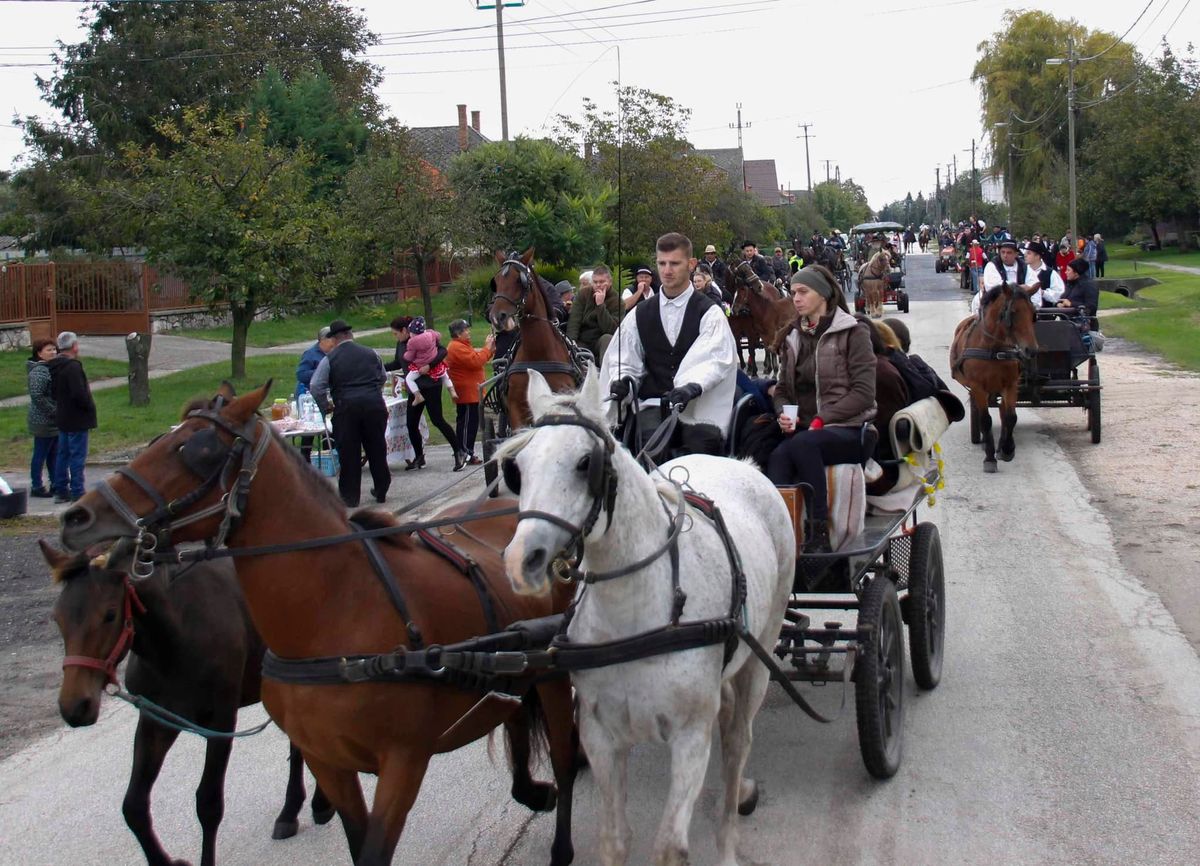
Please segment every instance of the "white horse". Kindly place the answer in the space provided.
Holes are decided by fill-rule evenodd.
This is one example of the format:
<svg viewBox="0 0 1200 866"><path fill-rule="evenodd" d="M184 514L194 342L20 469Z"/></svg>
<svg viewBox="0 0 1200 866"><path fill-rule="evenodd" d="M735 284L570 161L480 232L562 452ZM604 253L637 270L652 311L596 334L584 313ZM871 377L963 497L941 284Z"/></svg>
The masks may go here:
<svg viewBox="0 0 1200 866"><path fill-rule="evenodd" d="M688 830L709 762L713 721L719 717L725 793L718 834L719 866L736 866L737 813L751 814L758 800L757 784L742 777L752 741L752 724L769 682L769 672L741 641L727 665L720 644L575 673L571 676L578 694L580 734L603 799L600 858L605 866L626 864L631 836L626 814L628 752L637 742L664 741L670 749L672 779L654 849L655 864L681 866L688 861ZM535 425L549 415L584 419L585 427L572 422L531 428L507 443L496 456L514 461L520 476L520 509L547 513L551 517L522 516L504 557L509 577L517 593L549 592L548 566L574 541L570 525L583 535L584 555L579 570L600 573L622 569L662 549L680 502L676 485L657 482L608 434L598 376L590 369L578 394L554 394L536 370L529 373L529 401ZM748 592L744 609L749 632L769 651L777 642L794 576L795 544L788 513L779 492L751 463L696 454L670 461L660 469L716 503L741 554ZM627 576L585 586L567 635L576 645L608 641L659 628L669 623L673 608L672 565L666 552ZM690 507L678 543L680 584L687 597L682 622L729 617L733 568L713 522ZM616 483L614 508L594 516L597 499L605 498L592 466L609 452ZM582 531L590 515L595 521L588 532Z"/></svg>

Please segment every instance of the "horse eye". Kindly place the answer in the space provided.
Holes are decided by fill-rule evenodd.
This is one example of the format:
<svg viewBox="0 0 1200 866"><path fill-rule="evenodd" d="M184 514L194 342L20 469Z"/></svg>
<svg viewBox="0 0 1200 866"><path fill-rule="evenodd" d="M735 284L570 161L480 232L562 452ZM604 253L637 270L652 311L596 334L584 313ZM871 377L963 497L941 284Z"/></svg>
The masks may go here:
<svg viewBox="0 0 1200 866"><path fill-rule="evenodd" d="M581 473L585 473L589 470L590 464L590 455L586 455L577 462L576 471Z"/></svg>
<svg viewBox="0 0 1200 866"><path fill-rule="evenodd" d="M106 625L115 621L117 617L117 613L115 609L111 609L106 612L103 621Z"/></svg>

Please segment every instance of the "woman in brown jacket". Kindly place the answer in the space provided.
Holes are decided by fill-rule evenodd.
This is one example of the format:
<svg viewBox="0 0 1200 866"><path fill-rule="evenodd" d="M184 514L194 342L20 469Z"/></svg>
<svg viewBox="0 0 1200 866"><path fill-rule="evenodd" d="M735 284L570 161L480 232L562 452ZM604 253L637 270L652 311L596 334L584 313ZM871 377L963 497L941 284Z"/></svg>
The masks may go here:
<svg viewBox="0 0 1200 866"><path fill-rule="evenodd" d="M792 298L798 317L777 339L776 349L780 356L780 378L774 398L779 424L786 438L771 454L766 473L775 484L807 484L812 488L811 515L814 532L805 545L807 551L829 551L826 465L861 462L865 458L861 446L861 426L875 417L876 364L868 330L851 316L834 275L821 265L809 265L791 276ZM795 419L781 411L786 404L798 407Z"/></svg>

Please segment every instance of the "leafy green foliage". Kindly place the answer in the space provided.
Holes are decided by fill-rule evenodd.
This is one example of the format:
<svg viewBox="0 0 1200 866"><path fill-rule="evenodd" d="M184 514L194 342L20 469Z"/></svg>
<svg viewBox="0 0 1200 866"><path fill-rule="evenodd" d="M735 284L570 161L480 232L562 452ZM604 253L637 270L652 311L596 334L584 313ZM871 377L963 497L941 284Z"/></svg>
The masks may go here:
<svg viewBox="0 0 1200 866"><path fill-rule="evenodd" d="M484 226L484 241L489 248L508 250L536 247L539 259L572 266L599 259L615 228L607 215L615 197L611 187L588 172L581 158L551 142L519 138L511 142L495 142L482 145L457 156L449 171L453 188L466 199L470 199Z"/></svg>
<svg viewBox="0 0 1200 866"><path fill-rule="evenodd" d="M228 302L233 318L232 375L239 378L245 371L246 332L259 309L292 305L317 296L321 288L314 276L321 269L315 261L334 232L335 221L329 207L313 197L312 157L305 148L291 150L267 143L265 119L219 113L211 118L201 109L185 109L181 122L161 121L156 132L172 146L166 156L154 145L126 147L124 159L129 180L111 182L102 189L101 204L130 225L137 223L146 242L148 260L187 280L195 295L211 303Z"/></svg>
<svg viewBox="0 0 1200 866"><path fill-rule="evenodd" d="M867 201L865 191L852 180L848 179L840 182L831 180L814 186L813 193L813 204L827 225L840 228L843 232L854 225L868 220L872 213Z"/></svg>

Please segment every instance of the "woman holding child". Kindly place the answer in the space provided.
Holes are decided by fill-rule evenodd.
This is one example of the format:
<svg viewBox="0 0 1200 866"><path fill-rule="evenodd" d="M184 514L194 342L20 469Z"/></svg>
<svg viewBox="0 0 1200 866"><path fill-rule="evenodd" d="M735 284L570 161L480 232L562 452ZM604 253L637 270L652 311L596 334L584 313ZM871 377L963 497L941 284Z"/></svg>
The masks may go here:
<svg viewBox="0 0 1200 866"><path fill-rule="evenodd" d="M421 413L428 410L429 422L439 430L454 450L454 471L460 471L470 456L465 453L453 428L448 424L443 415L442 396L443 385L449 387L453 397L455 392L449 378L445 362L447 351L440 343L440 335L435 331L428 330L422 317L398 316L390 324L397 343L394 360L384 366L389 371L398 371L404 373L408 391L407 425L410 441L415 453L414 459L406 462L405 472L425 467L424 449L419 426Z"/></svg>

